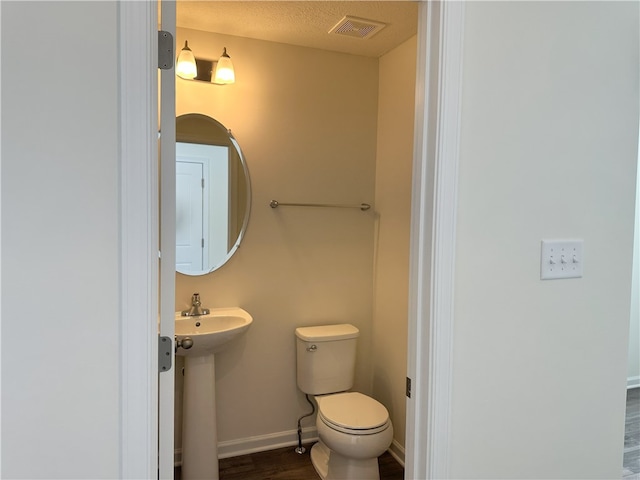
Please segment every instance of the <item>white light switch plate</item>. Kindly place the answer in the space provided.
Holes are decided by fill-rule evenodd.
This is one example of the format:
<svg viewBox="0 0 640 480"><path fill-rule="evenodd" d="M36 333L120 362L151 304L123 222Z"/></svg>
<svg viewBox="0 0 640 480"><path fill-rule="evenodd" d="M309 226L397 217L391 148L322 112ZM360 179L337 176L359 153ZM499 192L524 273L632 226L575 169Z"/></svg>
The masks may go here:
<svg viewBox="0 0 640 480"><path fill-rule="evenodd" d="M582 277L583 273L583 240L543 240L541 251L541 280L549 279L576 278Z"/></svg>

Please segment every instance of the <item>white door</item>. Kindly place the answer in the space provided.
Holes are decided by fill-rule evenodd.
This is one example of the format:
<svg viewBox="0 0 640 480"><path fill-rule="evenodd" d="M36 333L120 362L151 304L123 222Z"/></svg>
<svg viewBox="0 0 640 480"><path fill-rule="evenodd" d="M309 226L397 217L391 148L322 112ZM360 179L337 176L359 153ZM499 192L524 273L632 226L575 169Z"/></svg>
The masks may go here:
<svg viewBox="0 0 640 480"><path fill-rule="evenodd" d="M176 147L177 176L176 185L176 225L177 263L178 271L182 273L195 273L208 272L219 265L225 260L232 245L229 244L230 217L230 169L229 148L225 146L177 142ZM195 263L190 267L188 255L195 254L195 241L201 245L202 253L202 264L199 268ZM202 165L201 178L197 178L197 169L196 164ZM201 221L196 203L201 197ZM195 164L190 167L185 163Z"/></svg>
<svg viewBox="0 0 640 480"><path fill-rule="evenodd" d="M173 478L173 371L159 374L159 333L168 338L170 346L168 358L172 360L174 294L175 256L174 203L159 205L159 189L173 198L175 187L174 145L175 141L175 118L173 53L166 63L170 68L158 74L158 4L154 2L119 2L120 123L121 135L120 143L121 257L120 267L121 315L120 350L121 400L120 430L121 436L119 478L128 479ZM175 32L175 3L162 0L162 23L167 30ZM158 107L162 107L162 139L158 142ZM162 105L159 105L159 80L162 76ZM158 151L162 147L161 166ZM162 225L160 221L160 207L163 215ZM163 178L163 185L159 185L159 178ZM170 173L171 181L165 181Z"/></svg>
<svg viewBox="0 0 640 480"><path fill-rule="evenodd" d="M180 272L200 272L204 270L205 251L204 253L205 241L204 192L204 163L196 161L182 161L178 152L176 164L176 266Z"/></svg>
<svg viewBox="0 0 640 480"><path fill-rule="evenodd" d="M161 69L159 84L160 92L159 98L160 128L161 133L159 150L160 154L160 249L161 253L160 264L159 307L159 335L166 338L173 345L175 328L174 323L175 301L175 191L176 187L175 140L175 72L173 65L175 58L176 5L174 1L160 0L160 20L161 30L171 34L173 41L172 67L168 69ZM174 367L159 374L158 387L158 479L174 479ZM175 365L174 349L170 348L168 354L172 366Z"/></svg>

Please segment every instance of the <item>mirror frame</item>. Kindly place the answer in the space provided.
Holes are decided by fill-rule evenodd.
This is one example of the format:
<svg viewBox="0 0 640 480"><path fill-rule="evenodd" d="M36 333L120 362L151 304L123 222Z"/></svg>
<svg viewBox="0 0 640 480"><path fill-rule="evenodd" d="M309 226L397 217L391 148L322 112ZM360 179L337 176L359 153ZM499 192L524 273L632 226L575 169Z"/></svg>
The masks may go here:
<svg viewBox="0 0 640 480"><path fill-rule="evenodd" d="M185 272L179 271L176 266L176 273L189 276L200 276L209 274L219 269L227 263L235 253L239 247L245 235L248 225L251 212L252 195L251 180L246 159L237 141L230 130L217 120L207 115L199 113L187 113L176 117L176 142L196 144L215 145L222 145L213 141L208 141L197 133L192 134L179 132L179 119L202 120L200 121L210 123L213 127L217 127L221 132L225 132L230 144L224 146L233 147L240 161L240 165L246 181L246 208L238 236L233 245L222 260L211 269L193 272Z"/></svg>

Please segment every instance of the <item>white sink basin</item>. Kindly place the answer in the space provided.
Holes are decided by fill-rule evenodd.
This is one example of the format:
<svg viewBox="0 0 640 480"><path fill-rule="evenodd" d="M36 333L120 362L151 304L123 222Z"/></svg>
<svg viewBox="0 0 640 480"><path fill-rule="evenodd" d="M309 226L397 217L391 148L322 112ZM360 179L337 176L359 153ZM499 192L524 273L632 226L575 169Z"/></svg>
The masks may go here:
<svg viewBox="0 0 640 480"><path fill-rule="evenodd" d="M241 308L235 307L233 308L213 308L208 315L186 317L181 316L180 312L176 312L175 329L175 334L179 342L189 336L193 341L193 345L190 349L178 348L176 354L183 356L197 356L213 354L223 350L229 343L246 332L253 321L252 316Z"/></svg>

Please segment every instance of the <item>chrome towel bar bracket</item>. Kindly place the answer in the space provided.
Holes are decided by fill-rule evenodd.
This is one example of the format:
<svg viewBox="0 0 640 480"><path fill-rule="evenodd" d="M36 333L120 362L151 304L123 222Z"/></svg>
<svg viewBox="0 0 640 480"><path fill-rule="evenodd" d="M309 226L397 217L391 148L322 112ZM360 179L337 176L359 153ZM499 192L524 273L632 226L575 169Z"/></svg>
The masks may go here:
<svg viewBox="0 0 640 480"><path fill-rule="evenodd" d="M271 208L276 208L280 206L289 206L312 207L317 207L340 208L357 208L363 211L369 210L371 207L369 204L363 203L359 205L351 205L329 204L293 203L282 203L275 200L271 200L269 204Z"/></svg>

